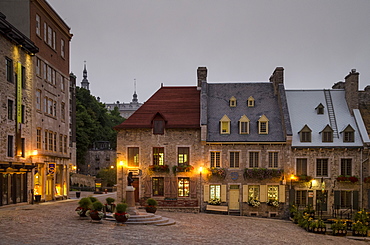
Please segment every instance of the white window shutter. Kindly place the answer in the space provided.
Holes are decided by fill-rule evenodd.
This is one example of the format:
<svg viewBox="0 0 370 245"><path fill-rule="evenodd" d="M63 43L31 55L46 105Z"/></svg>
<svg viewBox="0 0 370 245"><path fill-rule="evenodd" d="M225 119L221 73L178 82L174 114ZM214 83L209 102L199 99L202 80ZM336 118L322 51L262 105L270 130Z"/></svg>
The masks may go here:
<svg viewBox="0 0 370 245"><path fill-rule="evenodd" d="M226 202L227 201L226 198L226 191L227 193L226 189L226 185L221 185L221 202Z"/></svg>
<svg viewBox="0 0 370 245"><path fill-rule="evenodd" d="M243 185L243 202L248 202L248 193L249 193L248 189L248 185Z"/></svg>
<svg viewBox="0 0 370 245"><path fill-rule="evenodd" d="M205 185L203 186L204 190L204 196L203 194L204 198L204 202L208 202L210 198L209 187L209 185Z"/></svg>
<svg viewBox="0 0 370 245"><path fill-rule="evenodd" d="M267 202L267 185L260 185L260 202Z"/></svg>
<svg viewBox="0 0 370 245"><path fill-rule="evenodd" d="M279 202L285 203L285 187L287 186L283 185L279 185Z"/></svg>

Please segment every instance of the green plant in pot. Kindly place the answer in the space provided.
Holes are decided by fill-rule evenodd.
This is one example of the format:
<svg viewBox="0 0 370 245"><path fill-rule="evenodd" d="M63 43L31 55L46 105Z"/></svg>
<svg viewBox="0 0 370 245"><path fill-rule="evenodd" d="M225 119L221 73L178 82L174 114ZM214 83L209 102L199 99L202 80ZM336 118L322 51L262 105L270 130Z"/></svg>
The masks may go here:
<svg viewBox="0 0 370 245"><path fill-rule="evenodd" d="M113 213L116 205L114 204L115 200L115 199L111 197L107 197L109 198L106 198L106 204L104 205L105 207L105 211L108 212Z"/></svg>
<svg viewBox="0 0 370 245"><path fill-rule="evenodd" d="M100 201L96 201L92 203L91 208L91 209L86 212L87 216L88 214L92 220L101 220L103 218L104 214L102 211L103 207L103 205Z"/></svg>
<svg viewBox="0 0 370 245"><path fill-rule="evenodd" d="M87 211L89 210L92 204L91 199L87 197L83 198L81 198L78 203L80 205L75 209L77 210L75 210L80 217L87 217L86 212Z"/></svg>
<svg viewBox="0 0 370 245"><path fill-rule="evenodd" d="M157 210L157 201L155 199L151 198L149 198L148 200L147 198L146 204L147 202L147 206L145 208L147 213L155 213Z"/></svg>
<svg viewBox="0 0 370 245"><path fill-rule="evenodd" d="M128 206L126 203L120 203L116 205L115 214L114 212L113 216L116 220L119 223L123 223L127 221L130 216L127 212L126 214L126 210Z"/></svg>
<svg viewBox="0 0 370 245"><path fill-rule="evenodd" d="M87 197L90 199L93 204L95 202L99 200L95 197L91 196Z"/></svg>

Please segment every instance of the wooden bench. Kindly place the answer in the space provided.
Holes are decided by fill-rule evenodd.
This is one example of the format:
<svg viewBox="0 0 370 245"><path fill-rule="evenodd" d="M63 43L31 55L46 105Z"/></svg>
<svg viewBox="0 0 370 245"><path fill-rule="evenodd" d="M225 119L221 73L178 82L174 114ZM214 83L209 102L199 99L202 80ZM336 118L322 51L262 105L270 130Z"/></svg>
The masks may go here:
<svg viewBox="0 0 370 245"><path fill-rule="evenodd" d="M214 205L207 205L206 207L206 211L211 211L224 212L228 212L228 206Z"/></svg>

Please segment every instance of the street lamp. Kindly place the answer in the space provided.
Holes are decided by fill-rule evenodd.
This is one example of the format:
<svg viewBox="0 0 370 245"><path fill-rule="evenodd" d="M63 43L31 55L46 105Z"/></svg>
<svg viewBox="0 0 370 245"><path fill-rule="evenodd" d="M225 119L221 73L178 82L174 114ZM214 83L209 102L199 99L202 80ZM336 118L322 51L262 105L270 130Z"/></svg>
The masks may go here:
<svg viewBox="0 0 370 245"><path fill-rule="evenodd" d="M122 192L121 191L122 198L121 198L123 201L124 197L124 163L125 162L121 161L120 160L119 165L122 171L122 180L121 184Z"/></svg>
<svg viewBox="0 0 370 245"><path fill-rule="evenodd" d="M200 181L199 180L200 186L200 198L199 202L200 206L200 213L202 210L202 175L203 167L199 167Z"/></svg>
<svg viewBox="0 0 370 245"><path fill-rule="evenodd" d="M290 178L290 189L292 189L292 185L293 179L295 181L296 180L296 176L292 174Z"/></svg>

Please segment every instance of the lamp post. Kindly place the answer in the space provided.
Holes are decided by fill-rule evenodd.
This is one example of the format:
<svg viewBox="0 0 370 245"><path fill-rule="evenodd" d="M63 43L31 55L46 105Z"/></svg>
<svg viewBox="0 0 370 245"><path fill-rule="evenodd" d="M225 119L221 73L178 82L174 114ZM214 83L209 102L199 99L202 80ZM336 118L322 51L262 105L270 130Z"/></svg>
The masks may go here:
<svg viewBox="0 0 370 245"><path fill-rule="evenodd" d="M202 173L203 167L200 167L199 169L200 179L199 184L200 182L200 189L199 187L200 191L200 198L199 202L200 208L200 213L202 210Z"/></svg>
<svg viewBox="0 0 370 245"><path fill-rule="evenodd" d="M121 180L122 178L121 186L122 190L121 188L122 191L121 192L122 198L121 196L121 201L123 201L124 195L124 187L125 189L124 184L124 164L122 160L121 162L120 160L119 165L121 168L122 173L122 177Z"/></svg>

